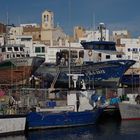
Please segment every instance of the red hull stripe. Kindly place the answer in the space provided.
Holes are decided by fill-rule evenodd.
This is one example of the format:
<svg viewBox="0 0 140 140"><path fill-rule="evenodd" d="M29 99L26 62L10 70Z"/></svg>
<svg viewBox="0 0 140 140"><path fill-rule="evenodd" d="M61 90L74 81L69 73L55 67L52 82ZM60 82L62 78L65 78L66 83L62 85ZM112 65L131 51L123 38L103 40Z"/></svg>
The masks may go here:
<svg viewBox="0 0 140 140"><path fill-rule="evenodd" d="M122 120L140 120L140 118L122 118Z"/></svg>

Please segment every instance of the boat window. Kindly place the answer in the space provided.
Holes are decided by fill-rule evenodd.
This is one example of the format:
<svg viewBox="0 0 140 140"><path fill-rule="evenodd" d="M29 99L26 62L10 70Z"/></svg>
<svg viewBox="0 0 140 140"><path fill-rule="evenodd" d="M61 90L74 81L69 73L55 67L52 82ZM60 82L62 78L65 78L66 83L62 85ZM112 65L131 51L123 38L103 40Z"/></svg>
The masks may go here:
<svg viewBox="0 0 140 140"><path fill-rule="evenodd" d="M96 50L116 50L116 48L115 48L115 44L96 44L96 45L95 44L93 48ZM91 45L92 46L92 45ZM92 48L92 47L91 47Z"/></svg>
<svg viewBox="0 0 140 140"><path fill-rule="evenodd" d="M7 49L8 51L12 51L12 47L8 47Z"/></svg>
<svg viewBox="0 0 140 140"><path fill-rule="evenodd" d="M132 51L130 50L132 49L128 48L128 52Z"/></svg>
<svg viewBox="0 0 140 140"><path fill-rule="evenodd" d="M20 51L24 51L23 47L20 47Z"/></svg>
<svg viewBox="0 0 140 140"><path fill-rule="evenodd" d="M7 58L10 58L9 54L7 54Z"/></svg>
<svg viewBox="0 0 140 140"><path fill-rule="evenodd" d="M20 55L23 57L25 57L25 55L23 54Z"/></svg>
<svg viewBox="0 0 140 140"><path fill-rule="evenodd" d="M4 48L2 48L2 52L6 52L6 49Z"/></svg>
<svg viewBox="0 0 140 140"><path fill-rule="evenodd" d="M29 57L29 54L26 54L26 57Z"/></svg>
<svg viewBox="0 0 140 140"><path fill-rule="evenodd" d="M94 47L95 50L98 50L99 48L98 44L97 46L96 44ZM92 45L91 46L92 48Z"/></svg>
<svg viewBox="0 0 140 140"><path fill-rule="evenodd" d="M102 45L98 46L100 47L100 50L104 50L106 48Z"/></svg>
<svg viewBox="0 0 140 140"><path fill-rule="evenodd" d="M79 52L79 57L84 58L84 51L82 50L80 51Z"/></svg>
<svg viewBox="0 0 140 140"><path fill-rule="evenodd" d="M31 38L21 38L21 41L31 41Z"/></svg>
<svg viewBox="0 0 140 140"><path fill-rule="evenodd" d="M17 54L16 57L19 58L20 56L20 54Z"/></svg>
<svg viewBox="0 0 140 140"><path fill-rule="evenodd" d="M110 55L106 55L106 59L110 59Z"/></svg>
<svg viewBox="0 0 140 140"><path fill-rule="evenodd" d="M14 47L14 51L19 51L18 48L19 47Z"/></svg>
<svg viewBox="0 0 140 140"><path fill-rule="evenodd" d="M138 52L137 48L133 48L133 52Z"/></svg>
<svg viewBox="0 0 140 140"><path fill-rule="evenodd" d="M120 54L115 56L118 58L122 58L122 55Z"/></svg>

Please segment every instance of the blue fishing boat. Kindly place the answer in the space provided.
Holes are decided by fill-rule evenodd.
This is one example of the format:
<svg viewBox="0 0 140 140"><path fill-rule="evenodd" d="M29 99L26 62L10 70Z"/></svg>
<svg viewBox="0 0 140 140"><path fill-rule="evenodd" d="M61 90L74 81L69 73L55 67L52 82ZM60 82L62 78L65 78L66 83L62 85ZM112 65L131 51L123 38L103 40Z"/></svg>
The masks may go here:
<svg viewBox="0 0 140 140"><path fill-rule="evenodd" d="M41 79L46 79L42 82L44 85L44 87L50 87L51 84L55 77L57 77L56 83L55 84L55 88L68 88L69 77L67 75L69 72L69 67L68 62L70 62L71 68L71 74L75 74L79 73L85 75L82 77L80 77L77 83L77 87L81 85L80 84L81 80L85 80L86 86L90 86L94 84L94 87L109 87L107 88L114 87L118 87L120 84L120 79L124 74L135 62L134 60L127 60L122 57L124 55L120 52L117 52L115 44L115 42L103 40L102 30L103 26L101 23L100 27L101 37L102 38L97 41L82 41L81 44L83 48L83 51L79 52L77 56L76 55L76 59L68 57L69 56L68 49L66 53L66 50L62 50L56 54L56 64L45 64L38 68L38 69L35 74L37 77L38 75L44 78ZM68 58L70 58L70 61L68 61Z"/></svg>
<svg viewBox="0 0 140 140"><path fill-rule="evenodd" d="M101 109L98 109L91 111L75 112L71 111L73 112L68 111L70 112L65 111L65 112L54 113L42 112L32 112L27 115L27 124L29 129L36 129L53 128L67 127L78 126L94 124L96 123L102 111Z"/></svg>
<svg viewBox="0 0 140 140"><path fill-rule="evenodd" d="M120 82L122 85L122 86L125 85L129 87L135 86L133 87L139 87L140 85L140 75L138 74L125 74L127 75L123 75Z"/></svg>
<svg viewBox="0 0 140 140"><path fill-rule="evenodd" d="M106 87L110 88L111 87L115 87L119 86L120 82L120 79L124 74L135 62L134 60L111 60L113 61L95 62L85 62L84 64L80 65L71 65L71 72L72 74L76 74L79 73L84 75L83 77L79 77L77 84L77 87L79 87L82 79L83 80L84 80L86 84L86 86L90 86L94 85L94 87ZM48 89L55 78L56 76L57 78L55 85L55 88L68 88L69 76L67 75L69 72L69 67L67 66L57 66L54 64L45 64L42 66L37 70L35 75L37 76L41 76L44 80L42 83L43 86L41 87L48 87Z"/></svg>
<svg viewBox="0 0 140 140"><path fill-rule="evenodd" d="M33 111L27 114L27 125L28 129L35 129L52 128L56 128L78 126L86 125L95 124L103 111L103 105L105 102L105 98L101 97L99 100L99 96L94 92L96 91L88 91L83 89L81 90L76 90L66 91L66 104L61 106L57 106L57 102L53 101L50 101L45 108L37 108ZM85 89L85 85L83 83L84 87Z"/></svg>

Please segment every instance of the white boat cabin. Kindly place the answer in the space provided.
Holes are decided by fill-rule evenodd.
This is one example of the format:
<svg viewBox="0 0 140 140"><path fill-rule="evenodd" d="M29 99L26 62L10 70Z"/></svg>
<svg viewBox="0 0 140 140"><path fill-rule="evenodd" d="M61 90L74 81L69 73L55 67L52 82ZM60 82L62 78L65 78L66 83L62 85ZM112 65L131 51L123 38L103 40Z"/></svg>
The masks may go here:
<svg viewBox="0 0 140 140"><path fill-rule="evenodd" d="M29 57L29 56L28 52L25 52L24 50L25 46L23 45L3 45L5 46L0 46L0 61L7 60L13 58L18 58Z"/></svg>

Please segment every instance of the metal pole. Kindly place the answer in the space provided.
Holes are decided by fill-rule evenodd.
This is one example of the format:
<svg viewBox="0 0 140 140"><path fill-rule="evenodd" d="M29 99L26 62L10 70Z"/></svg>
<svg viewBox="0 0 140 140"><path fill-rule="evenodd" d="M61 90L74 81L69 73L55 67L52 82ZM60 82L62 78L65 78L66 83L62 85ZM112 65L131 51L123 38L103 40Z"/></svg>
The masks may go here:
<svg viewBox="0 0 140 140"><path fill-rule="evenodd" d="M70 67L71 63L70 65L71 61L71 54L70 41L69 42L69 75L71 72L71 65ZM71 83L70 74L69 77L69 89L71 87Z"/></svg>
<svg viewBox="0 0 140 140"><path fill-rule="evenodd" d="M68 42L69 44L69 62L68 60L69 64L69 73L70 75L71 73L71 65L70 67L71 63L71 50L70 46L71 48L70 41L70 37ZM71 0L69 0L69 29L70 31L70 27L71 23L70 25L71 21ZM71 78L69 74L69 87L70 89L71 85L71 79L70 78Z"/></svg>

